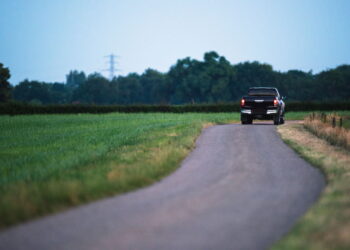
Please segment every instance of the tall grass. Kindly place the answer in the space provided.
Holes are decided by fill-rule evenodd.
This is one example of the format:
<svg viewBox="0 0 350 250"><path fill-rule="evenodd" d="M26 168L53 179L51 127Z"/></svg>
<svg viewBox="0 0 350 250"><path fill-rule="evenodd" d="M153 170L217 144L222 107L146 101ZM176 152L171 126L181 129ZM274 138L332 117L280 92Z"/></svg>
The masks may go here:
<svg viewBox="0 0 350 250"><path fill-rule="evenodd" d="M301 155L305 159L315 166L319 167L325 175L327 179L327 184L318 201L296 224L292 230L282 239L273 246L272 250L289 249L326 250L333 249L350 249L350 198L349 194L350 186L350 156L349 151L337 146L333 146L325 140L311 133L301 124L288 124L283 126L278 126L277 129L283 140Z"/></svg>
<svg viewBox="0 0 350 250"><path fill-rule="evenodd" d="M343 123L346 119L343 117L333 113L334 114L317 113L313 113L309 115L304 119L304 126L311 132L317 136L325 139L329 142L334 145L340 146L350 151L350 130L343 127Z"/></svg>

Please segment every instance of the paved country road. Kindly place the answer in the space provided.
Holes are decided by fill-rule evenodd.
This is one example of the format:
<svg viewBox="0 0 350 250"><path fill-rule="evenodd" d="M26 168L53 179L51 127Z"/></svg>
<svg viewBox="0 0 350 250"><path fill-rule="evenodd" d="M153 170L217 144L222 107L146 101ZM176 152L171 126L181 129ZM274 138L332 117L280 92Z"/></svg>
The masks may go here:
<svg viewBox="0 0 350 250"><path fill-rule="evenodd" d="M177 171L160 182L145 189L82 206L57 215L50 216L0 232L0 249L31 249L35 250L46 249L182 249L188 250L202 249L267 249L276 241L289 231L298 218L316 201L325 184L324 179L320 172L301 159L283 143L277 134L275 126L269 124L251 125L244 126L237 124L210 127L205 130L197 141L197 146Z"/></svg>

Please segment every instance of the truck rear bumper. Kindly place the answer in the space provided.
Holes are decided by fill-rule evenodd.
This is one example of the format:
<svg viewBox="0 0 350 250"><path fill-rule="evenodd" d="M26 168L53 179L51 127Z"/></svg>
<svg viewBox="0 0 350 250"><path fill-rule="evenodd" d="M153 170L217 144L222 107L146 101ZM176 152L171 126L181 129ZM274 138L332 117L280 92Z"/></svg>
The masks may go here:
<svg viewBox="0 0 350 250"><path fill-rule="evenodd" d="M276 115L278 114L278 110L276 109L259 110L249 109L243 109L242 107L241 112L241 116L245 116L249 117L253 119L269 120L273 120Z"/></svg>
<svg viewBox="0 0 350 250"><path fill-rule="evenodd" d="M272 109L262 110L246 109L241 109L241 113L243 114L258 115L264 115L277 114L277 109Z"/></svg>

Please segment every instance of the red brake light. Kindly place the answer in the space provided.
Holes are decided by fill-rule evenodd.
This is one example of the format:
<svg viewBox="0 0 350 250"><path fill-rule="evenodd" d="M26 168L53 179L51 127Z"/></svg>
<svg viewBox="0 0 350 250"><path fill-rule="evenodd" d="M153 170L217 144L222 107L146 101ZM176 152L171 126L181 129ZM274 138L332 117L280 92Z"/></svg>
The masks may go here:
<svg viewBox="0 0 350 250"><path fill-rule="evenodd" d="M241 99L241 104L240 102L241 106L243 106L245 105L245 100L243 99Z"/></svg>
<svg viewBox="0 0 350 250"><path fill-rule="evenodd" d="M277 106L278 104L278 100L276 99L274 99L274 106Z"/></svg>

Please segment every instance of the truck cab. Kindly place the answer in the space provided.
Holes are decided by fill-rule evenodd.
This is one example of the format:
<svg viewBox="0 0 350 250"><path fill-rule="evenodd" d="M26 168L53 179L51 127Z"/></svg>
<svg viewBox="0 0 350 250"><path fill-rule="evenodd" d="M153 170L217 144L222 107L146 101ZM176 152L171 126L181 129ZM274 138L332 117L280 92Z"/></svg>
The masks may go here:
<svg viewBox="0 0 350 250"><path fill-rule="evenodd" d="M254 119L265 120L273 120L275 125L284 124L284 114L285 108L284 97L281 97L277 89L273 87L253 87L249 88L247 96L243 96L240 102L241 112L241 124L252 124Z"/></svg>

